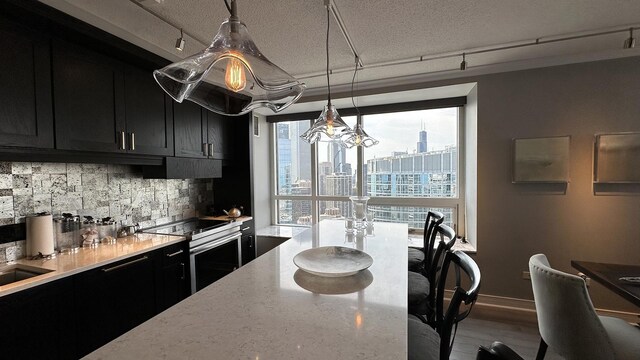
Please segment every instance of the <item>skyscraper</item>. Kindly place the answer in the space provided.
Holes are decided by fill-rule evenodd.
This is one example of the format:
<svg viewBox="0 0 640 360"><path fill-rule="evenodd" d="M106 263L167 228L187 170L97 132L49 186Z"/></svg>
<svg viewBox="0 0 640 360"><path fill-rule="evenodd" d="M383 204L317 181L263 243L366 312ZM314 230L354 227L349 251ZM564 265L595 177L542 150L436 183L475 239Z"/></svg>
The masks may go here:
<svg viewBox="0 0 640 360"><path fill-rule="evenodd" d="M419 132L419 140L417 143L416 150L417 148L417 153L424 153L428 151L427 144L427 133L424 129Z"/></svg>

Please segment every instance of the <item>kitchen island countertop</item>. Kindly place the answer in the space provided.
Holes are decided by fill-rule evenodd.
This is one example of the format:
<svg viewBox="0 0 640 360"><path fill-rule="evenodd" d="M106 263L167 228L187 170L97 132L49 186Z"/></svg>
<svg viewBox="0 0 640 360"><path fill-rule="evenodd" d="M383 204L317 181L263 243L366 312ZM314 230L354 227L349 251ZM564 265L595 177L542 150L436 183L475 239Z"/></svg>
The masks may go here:
<svg viewBox="0 0 640 360"><path fill-rule="evenodd" d="M92 359L153 359L158 358L229 359L406 359L407 349L407 255L407 224L376 223L372 232L369 236L344 234L344 221L326 220L299 234L245 266L188 298L87 356ZM319 278L306 273L296 267L291 259L306 248L334 245L360 249L372 256L373 264L369 269L347 278Z"/></svg>

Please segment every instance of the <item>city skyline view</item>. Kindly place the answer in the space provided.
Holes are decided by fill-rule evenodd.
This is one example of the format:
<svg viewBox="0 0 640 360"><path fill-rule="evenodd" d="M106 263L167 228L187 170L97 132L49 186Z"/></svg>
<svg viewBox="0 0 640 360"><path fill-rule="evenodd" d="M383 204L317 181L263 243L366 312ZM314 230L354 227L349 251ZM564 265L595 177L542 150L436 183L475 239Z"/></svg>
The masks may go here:
<svg viewBox="0 0 640 360"><path fill-rule="evenodd" d="M336 142L317 142L317 187L319 196L334 196L345 197L345 201L318 201L319 218L349 216L351 207L348 196L357 194L356 175L358 165L363 167L365 194L373 197L418 198L451 198L457 196L457 107L396 113L367 115L363 116L363 124L370 135L380 140L380 144L364 150L364 164L357 164L357 148L347 149ZM296 199L278 200L279 222L305 225L312 224L311 212L314 201L310 201L311 189L314 183L311 178L311 146L298 137L310 126L306 121L276 123L277 183L277 195L292 195ZM379 221L407 222L412 227L420 228L428 211L428 207L404 206L398 203L398 206L375 206L369 215ZM351 126L356 124L356 116L342 118ZM452 209L438 209L444 212L451 224Z"/></svg>

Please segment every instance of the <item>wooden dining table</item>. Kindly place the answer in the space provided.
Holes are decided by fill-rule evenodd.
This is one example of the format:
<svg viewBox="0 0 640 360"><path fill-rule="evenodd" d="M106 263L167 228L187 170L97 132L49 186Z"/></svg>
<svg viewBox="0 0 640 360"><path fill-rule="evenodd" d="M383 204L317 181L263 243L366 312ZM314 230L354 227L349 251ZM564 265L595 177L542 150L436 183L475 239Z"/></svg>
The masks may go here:
<svg viewBox="0 0 640 360"><path fill-rule="evenodd" d="M640 265L632 265L616 264L593 262L571 260L571 266L580 271L586 275L637 306L640 307L640 283L632 283L620 279L624 277L640 277Z"/></svg>

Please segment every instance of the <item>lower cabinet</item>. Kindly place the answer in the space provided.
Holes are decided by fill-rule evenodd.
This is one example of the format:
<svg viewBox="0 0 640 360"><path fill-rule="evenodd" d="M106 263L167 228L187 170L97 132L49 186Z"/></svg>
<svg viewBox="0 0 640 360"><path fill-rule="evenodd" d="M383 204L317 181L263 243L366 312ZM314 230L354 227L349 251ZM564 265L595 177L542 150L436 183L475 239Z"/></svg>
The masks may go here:
<svg viewBox="0 0 640 360"><path fill-rule="evenodd" d="M88 354L176 303L189 296L188 253L188 244L183 242L152 251L15 293L0 298L0 359L76 359Z"/></svg>
<svg viewBox="0 0 640 360"><path fill-rule="evenodd" d="M242 266L248 263L256 258L255 228L253 220L243 222L241 227L242 235L241 240L242 262Z"/></svg>
<svg viewBox="0 0 640 360"><path fill-rule="evenodd" d="M127 259L85 272L76 276L76 300L78 356L82 357L150 318L156 314L156 285L154 273L154 252Z"/></svg>
<svg viewBox="0 0 640 360"><path fill-rule="evenodd" d="M156 272L157 284L157 312L161 312L172 306L190 295L190 291L188 247L187 243L179 243L162 249L158 263L160 264L159 271Z"/></svg>
<svg viewBox="0 0 640 360"><path fill-rule="evenodd" d="M68 315L73 314L73 282L71 278L65 278L12 294L0 298L0 318L2 322L0 329L0 359L64 359L75 358L76 331L73 317Z"/></svg>

